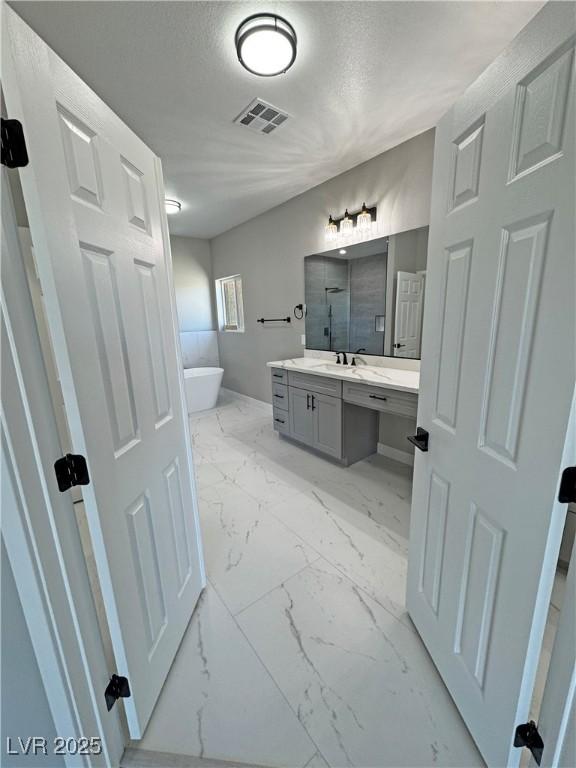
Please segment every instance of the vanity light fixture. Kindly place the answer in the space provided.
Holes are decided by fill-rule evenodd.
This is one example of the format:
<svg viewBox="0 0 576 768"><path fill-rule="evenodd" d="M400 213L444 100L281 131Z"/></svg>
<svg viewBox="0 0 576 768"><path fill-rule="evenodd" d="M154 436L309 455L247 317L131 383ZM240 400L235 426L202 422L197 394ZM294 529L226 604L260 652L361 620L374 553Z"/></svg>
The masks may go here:
<svg viewBox="0 0 576 768"><path fill-rule="evenodd" d="M342 248L342 249L339 250L339 254L342 255L346 255L347 251L347 250Z"/></svg>
<svg viewBox="0 0 576 768"><path fill-rule="evenodd" d="M272 77L286 72L295 61L297 49L297 39L295 31L291 24L278 15L269 13L260 13L246 18L237 29L235 36L235 43L237 55L240 62L250 73L265 77Z"/></svg>
<svg viewBox="0 0 576 768"><path fill-rule="evenodd" d="M364 202L361 210L350 213L347 208L344 215L335 219L331 215L325 228L326 241L333 242L343 238L347 244L349 238L369 239L373 236L376 229L377 215L377 206L367 207Z"/></svg>
<svg viewBox="0 0 576 768"><path fill-rule="evenodd" d="M368 210L365 203L363 203L361 211L358 215L356 221L356 226L358 230L362 232L366 232L370 230L372 226L372 218L371 214Z"/></svg>
<svg viewBox="0 0 576 768"><path fill-rule="evenodd" d="M344 236L351 236L354 228L354 224L353 220L349 215L348 210L346 209L344 217L340 223L340 233Z"/></svg>
<svg viewBox="0 0 576 768"><path fill-rule="evenodd" d="M338 233L338 227L330 214L328 222L325 227L325 236L327 241L333 241L337 239Z"/></svg>
<svg viewBox="0 0 576 768"><path fill-rule="evenodd" d="M167 215L171 215L179 213L181 209L181 203L175 200L171 199L165 199L165 208Z"/></svg>

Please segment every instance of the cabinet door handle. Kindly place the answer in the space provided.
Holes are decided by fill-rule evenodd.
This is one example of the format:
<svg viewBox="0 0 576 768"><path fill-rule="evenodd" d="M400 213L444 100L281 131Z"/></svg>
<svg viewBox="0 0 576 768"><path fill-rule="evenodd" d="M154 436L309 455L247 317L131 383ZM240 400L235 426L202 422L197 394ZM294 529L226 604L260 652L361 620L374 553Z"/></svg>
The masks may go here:
<svg viewBox="0 0 576 768"><path fill-rule="evenodd" d="M310 395L311 394L307 393L307 411L310 407Z"/></svg>
<svg viewBox="0 0 576 768"><path fill-rule="evenodd" d="M311 399L312 403L311 410L314 411L315 409L315 396L313 395L311 395Z"/></svg>
<svg viewBox="0 0 576 768"><path fill-rule="evenodd" d="M281 399L284 399L284 396L279 394L274 394L274 397Z"/></svg>
<svg viewBox="0 0 576 768"><path fill-rule="evenodd" d="M273 374L273 377L283 379L284 377L284 375L282 374Z"/></svg>
<svg viewBox="0 0 576 768"><path fill-rule="evenodd" d="M277 418L275 418L274 421L279 423L284 424L285 422L284 420Z"/></svg>
<svg viewBox="0 0 576 768"><path fill-rule="evenodd" d="M387 397L375 395L376 394L370 394L369 396L371 399L375 399L385 401L387 401Z"/></svg>

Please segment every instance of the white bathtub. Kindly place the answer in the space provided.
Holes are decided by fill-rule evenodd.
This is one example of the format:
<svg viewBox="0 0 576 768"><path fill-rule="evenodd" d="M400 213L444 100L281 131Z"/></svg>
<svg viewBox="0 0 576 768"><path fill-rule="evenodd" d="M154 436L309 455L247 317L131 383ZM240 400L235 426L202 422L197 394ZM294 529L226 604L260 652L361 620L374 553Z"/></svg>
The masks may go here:
<svg viewBox="0 0 576 768"><path fill-rule="evenodd" d="M184 382L188 414L213 408L216 404L223 375L225 369L214 367L205 367L203 368L192 368L184 369Z"/></svg>

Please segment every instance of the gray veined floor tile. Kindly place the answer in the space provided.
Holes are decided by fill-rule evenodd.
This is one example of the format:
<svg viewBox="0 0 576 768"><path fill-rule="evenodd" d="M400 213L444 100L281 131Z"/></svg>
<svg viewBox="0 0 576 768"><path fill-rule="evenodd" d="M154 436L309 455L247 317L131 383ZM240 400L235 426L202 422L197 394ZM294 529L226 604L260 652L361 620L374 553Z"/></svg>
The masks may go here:
<svg viewBox="0 0 576 768"><path fill-rule="evenodd" d="M143 739L131 745L140 749L184 755L204 756L224 760L272 766L304 766L317 751L315 746L210 584L206 590L188 628Z"/></svg>
<svg viewBox="0 0 576 768"><path fill-rule="evenodd" d="M349 501L344 501L318 486L309 491L282 503L269 506L270 512L335 566L365 590L386 609L412 627L406 613L405 603L407 564L407 542L383 525L369 518Z"/></svg>
<svg viewBox="0 0 576 768"><path fill-rule="evenodd" d="M408 543L411 494L411 484L412 468L376 454L349 467L341 467L322 458L300 451L300 455L288 457L285 462L286 468L351 506L376 522L383 524L403 545L406 552Z"/></svg>
<svg viewBox="0 0 576 768"><path fill-rule="evenodd" d="M241 610L319 557L317 553L277 519L271 515L253 498L227 480L200 490L199 504L207 573L228 609L234 614Z"/></svg>
<svg viewBox="0 0 576 768"><path fill-rule="evenodd" d="M271 673L329 765L383 768L388 766L482 766L482 761L419 637L364 593L359 587L324 560L318 560L240 614L237 619L254 648Z"/></svg>
<svg viewBox="0 0 576 768"><path fill-rule="evenodd" d="M330 768L328 764L324 759L320 753L316 753L306 765L304 768Z"/></svg>
<svg viewBox="0 0 576 768"><path fill-rule="evenodd" d="M309 488L310 484L305 481L294 478L283 467L282 459L270 459L258 451L254 451L253 453L243 456L242 460L220 461L213 465L226 476L232 483L246 492L262 504L276 503L287 499Z"/></svg>

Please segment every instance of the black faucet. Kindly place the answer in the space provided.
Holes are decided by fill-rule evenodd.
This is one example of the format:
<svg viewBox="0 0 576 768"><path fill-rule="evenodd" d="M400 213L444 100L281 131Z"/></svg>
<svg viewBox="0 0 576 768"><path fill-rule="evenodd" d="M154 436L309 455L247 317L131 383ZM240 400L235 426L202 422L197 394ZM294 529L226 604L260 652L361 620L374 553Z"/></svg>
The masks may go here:
<svg viewBox="0 0 576 768"><path fill-rule="evenodd" d="M362 352L366 352L366 349L364 348L358 348L354 354L355 355L356 355ZM351 365L354 366L356 365L356 361L355 357L353 357Z"/></svg>
<svg viewBox="0 0 576 768"><path fill-rule="evenodd" d="M341 364L342 362L340 358L340 355L344 356L343 357L343 363L344 365L348 365L348 361L346 352L343 351L339 352L335 352L335 353L337 357L337 364Z"/></svg>

